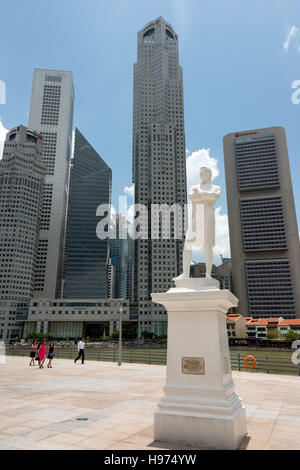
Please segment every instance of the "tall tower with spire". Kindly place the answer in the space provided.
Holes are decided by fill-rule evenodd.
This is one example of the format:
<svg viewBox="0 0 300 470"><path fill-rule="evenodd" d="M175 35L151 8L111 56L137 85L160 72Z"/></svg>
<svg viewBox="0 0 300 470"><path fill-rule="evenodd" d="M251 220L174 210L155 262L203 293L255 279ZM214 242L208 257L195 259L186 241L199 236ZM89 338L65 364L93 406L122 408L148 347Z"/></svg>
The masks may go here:
<svg viewBox="0 0 300 470"><path fill-rule="evenodd" d="M148 239L137 239L135 247L135 271L136 299L139 304L139 321L140 333L145 330L152 331L156 334L166 334L166 312L159 306L152 303L150 295L153 292L164 292L172 286L172 279L182 273L182 260L183 238L174 238L174 216L171 211L170 223L171 233L167 238L160 229L161 238L155 238L151 232L151 205L156 204L164 204L170 207L174 204L179 204L183 208L186 201L186 164L182 68L179 64L178 37L172 27L160 16L138 32L137 49L137 61L134 66L133 119L133 181L135 185L135 204L144 204L148 210Z"/></svg>

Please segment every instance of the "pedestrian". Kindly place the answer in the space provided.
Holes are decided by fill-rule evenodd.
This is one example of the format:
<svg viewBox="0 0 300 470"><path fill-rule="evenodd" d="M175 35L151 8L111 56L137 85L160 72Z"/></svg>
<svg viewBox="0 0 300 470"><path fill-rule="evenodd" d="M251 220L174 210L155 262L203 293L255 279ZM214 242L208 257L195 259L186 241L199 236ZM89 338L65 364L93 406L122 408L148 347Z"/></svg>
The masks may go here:
<svg viewBox="0 0 300 470"><path fill-rule="evenodd" d="M54 344L55 343L51 342L48 350L48 356L47 354L48 361L47 368L52 368L52 361L54 357Z"/></svg>
<svg viewBox="0 0 300 470"><path fill-rule="evenodd" d="M31 345L30 359L31 357L30 364L28 365L33 366L35 365L35 361L36 353L38 347L35 339L34 339Z"/></svg>
<svg viewBox="0 0 300 470"><path fill-rule="evenodd" d="M82 337L81 342L80 340L77 347L78 351L78 355L76 359L75 358L74 363L76 363L80 358L80 356L82 360L82 364L84 364L84 353L85 343L85 339L86 338Z"/></svg>
<svg viewBox="0 0 300 470"><path fill-rule="evenodd" d="M46 350L47 344L45 340L43 340L40 345L38 357L39 359L39 367L40 369L43 368L43 365L45 361L46 357Z"/></svg>

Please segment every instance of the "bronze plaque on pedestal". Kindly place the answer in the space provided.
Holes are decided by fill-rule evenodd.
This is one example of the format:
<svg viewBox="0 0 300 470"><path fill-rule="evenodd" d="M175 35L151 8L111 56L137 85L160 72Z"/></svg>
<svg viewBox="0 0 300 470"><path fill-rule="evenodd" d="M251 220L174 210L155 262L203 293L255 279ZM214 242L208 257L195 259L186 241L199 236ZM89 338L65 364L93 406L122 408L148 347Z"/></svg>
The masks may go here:
<svg viewBox="0 0 300 470"><path fill-rule="evenodd" d="M183 374L187 374L204 375L205 373L205 359L200 357L183 357L182 360L182 372Z"/></svg>

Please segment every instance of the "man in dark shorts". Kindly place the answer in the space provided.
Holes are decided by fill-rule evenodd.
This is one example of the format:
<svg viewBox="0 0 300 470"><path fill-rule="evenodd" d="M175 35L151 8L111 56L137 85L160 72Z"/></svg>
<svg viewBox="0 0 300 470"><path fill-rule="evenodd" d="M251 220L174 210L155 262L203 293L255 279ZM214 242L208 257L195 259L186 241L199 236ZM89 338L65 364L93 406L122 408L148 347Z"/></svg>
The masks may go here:
<svg viewBox="0 0 300 470"><path fill-rule="evenodd" d="M84 356L85 340L83 336L80 342L79 340L78 346L77 344L78 351L78 355L76 359L75 358L74 363L76 363L80 358L80 356L82 360L82 364L84 364Z"/></svg>

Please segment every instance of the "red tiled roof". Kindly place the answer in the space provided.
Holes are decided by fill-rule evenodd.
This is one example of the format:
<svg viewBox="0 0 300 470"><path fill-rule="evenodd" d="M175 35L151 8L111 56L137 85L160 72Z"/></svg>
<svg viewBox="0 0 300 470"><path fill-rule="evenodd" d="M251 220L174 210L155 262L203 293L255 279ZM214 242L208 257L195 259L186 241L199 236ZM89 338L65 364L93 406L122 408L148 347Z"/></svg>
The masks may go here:
<svg viewBox="0 0 300 470"><path fill-rule="evenodd" d="M279 325L280 326L299 326L300 328L300 319L289 319L287 320L282 320Z"/></svg>
<svg viewBox="0 0 300 470"><path fill-rule="evenodd" d="M264 318L259 318L261 319L258 319L257 325L260 326L267 326L268 324L268 320Z"/></svg>
<svg viewBox="0 0 300 470"><path fill-rule="evenodd" d="M236 321L242 316L238 314L230 314L226 316L228 317L227 318L232 321Z"/></svg>
<svg viewBox="0 0 300 470"><path fill-rule="evenodd" d="M267 321L267 325L271 327L276 327L281 323L282 319L283 318L268 318Z"/></svg>

